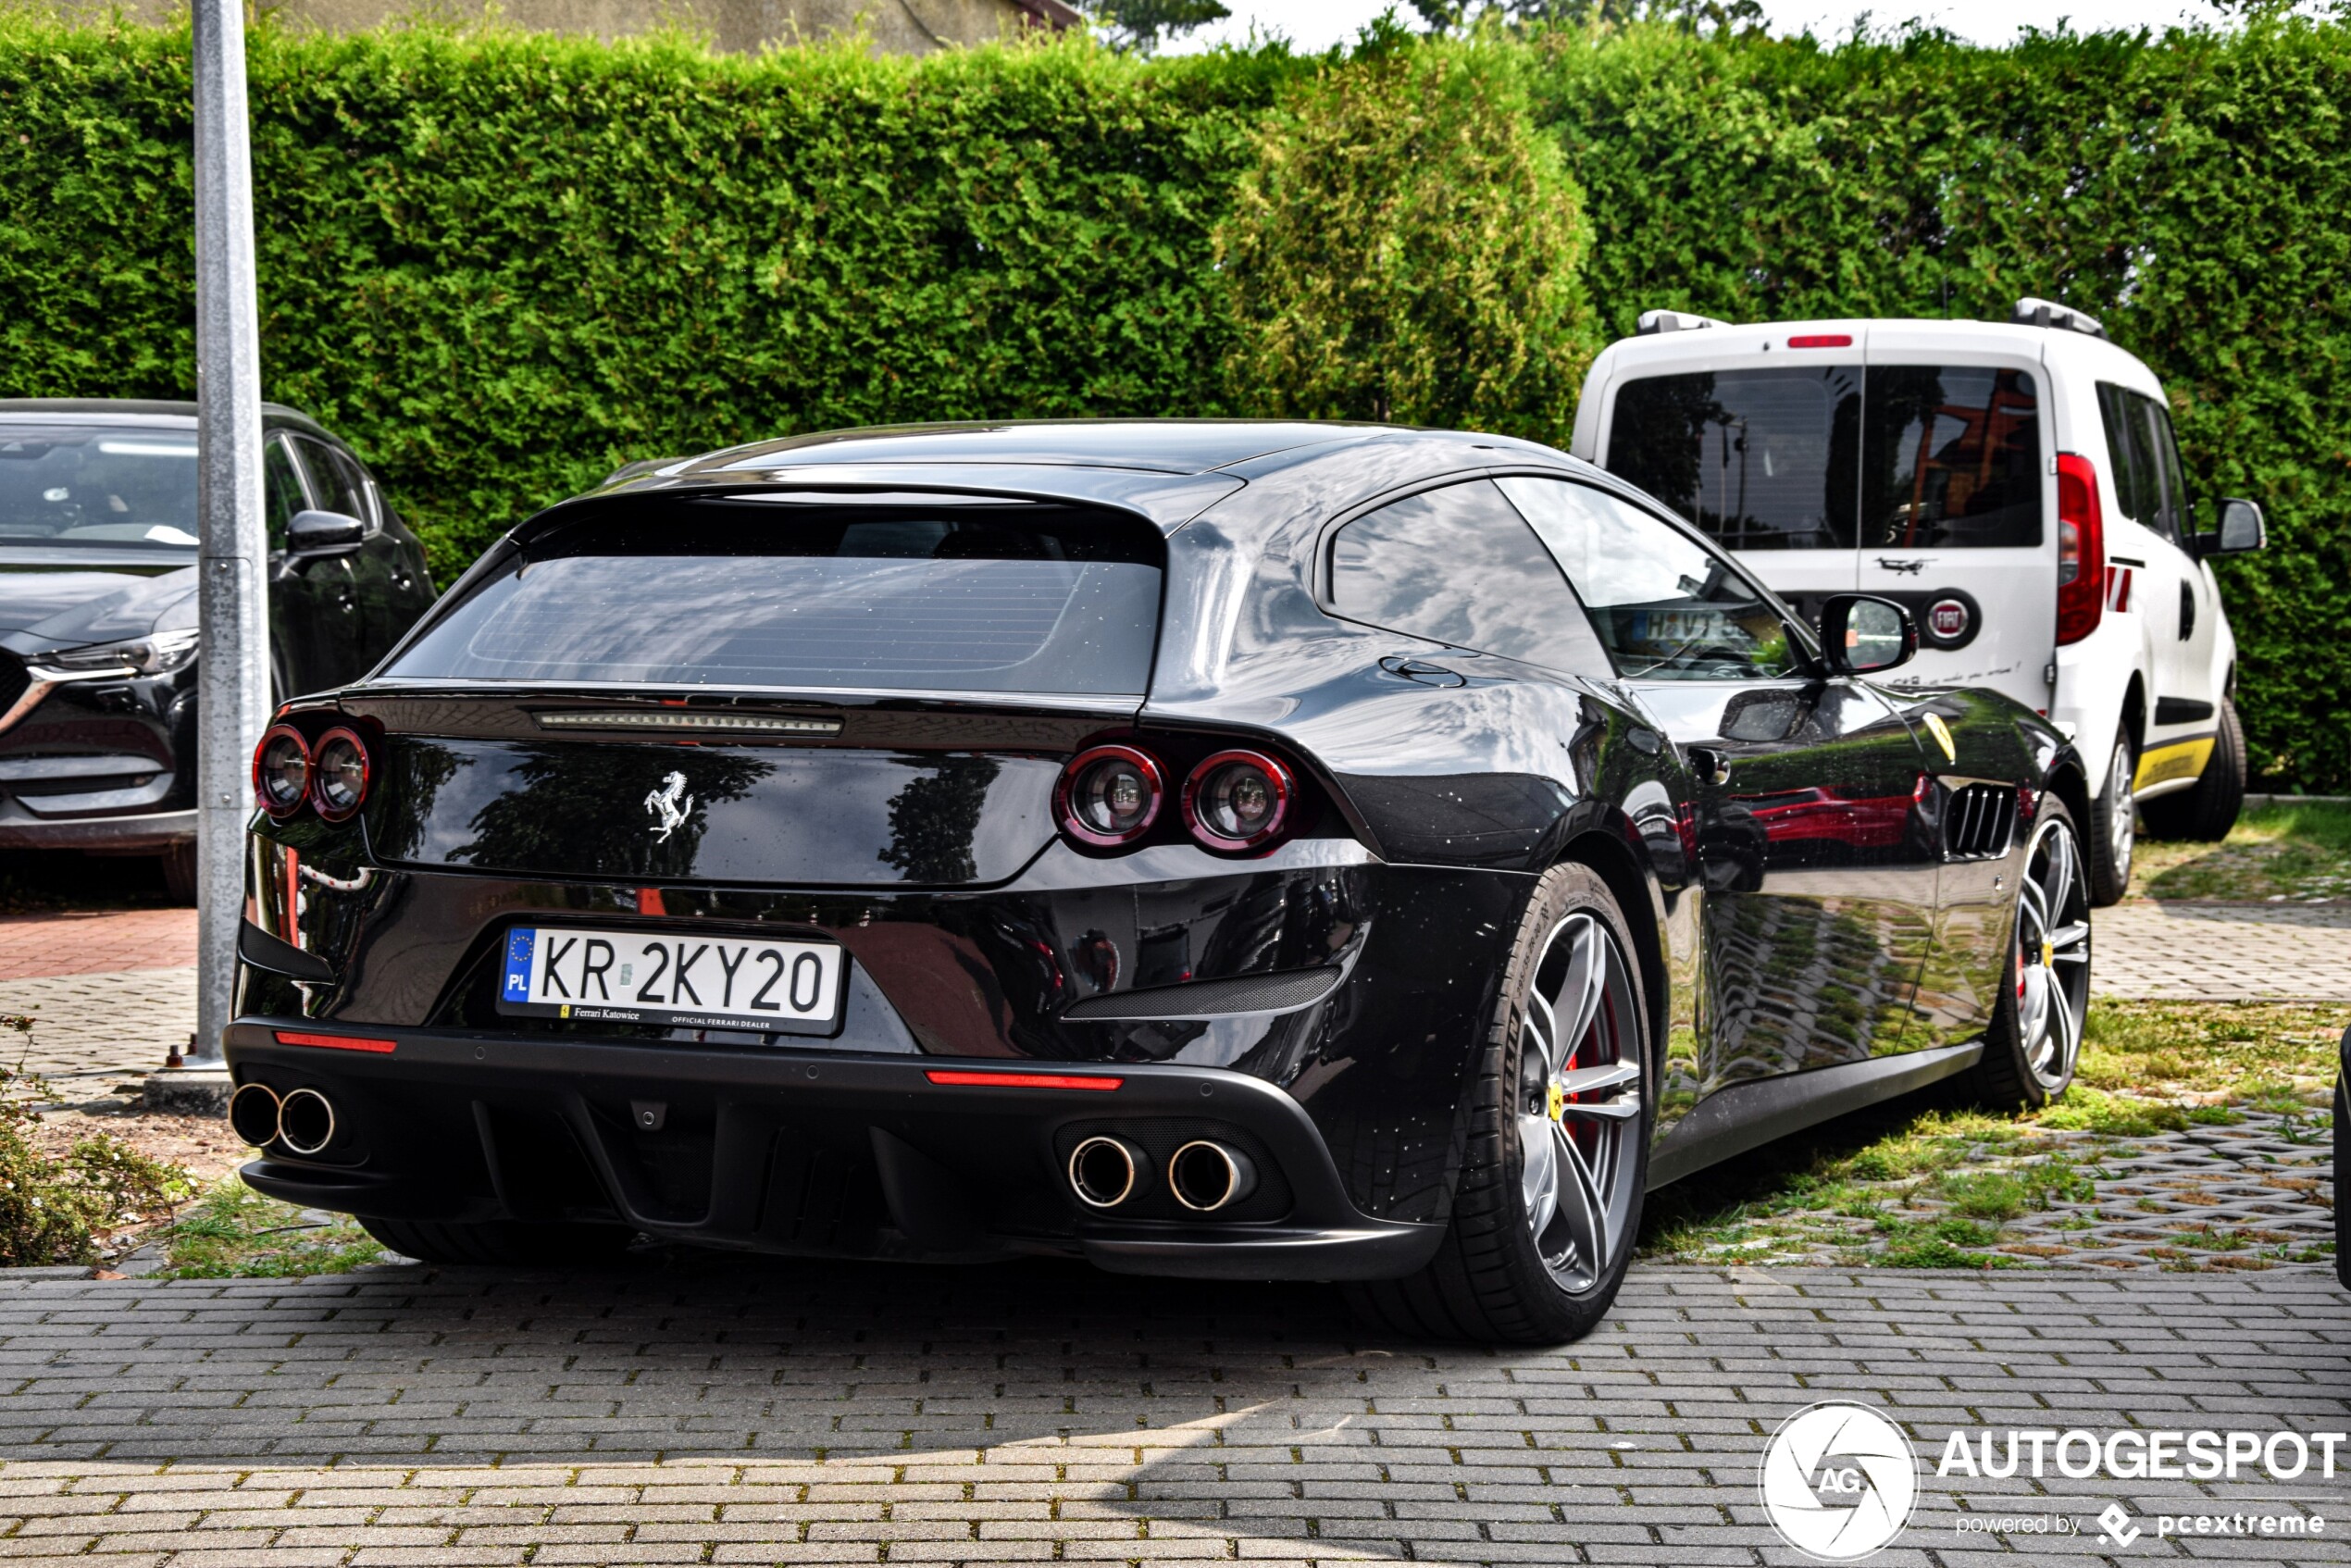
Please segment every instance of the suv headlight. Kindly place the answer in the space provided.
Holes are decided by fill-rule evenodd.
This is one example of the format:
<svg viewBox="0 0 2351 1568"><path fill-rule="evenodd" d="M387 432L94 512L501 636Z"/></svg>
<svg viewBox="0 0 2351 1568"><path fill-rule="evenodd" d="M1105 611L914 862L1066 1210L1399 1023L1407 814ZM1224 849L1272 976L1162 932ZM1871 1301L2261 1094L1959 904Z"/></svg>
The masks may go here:
<svg viewBox="0 0 2351 1568"><path fill-rule="evenodd" d="M185 666L196 657L199 637L196 628L155 632L145 637L37 655L27 663L71 672L115 670L126 666L143 675L165 674Z"/></svg>

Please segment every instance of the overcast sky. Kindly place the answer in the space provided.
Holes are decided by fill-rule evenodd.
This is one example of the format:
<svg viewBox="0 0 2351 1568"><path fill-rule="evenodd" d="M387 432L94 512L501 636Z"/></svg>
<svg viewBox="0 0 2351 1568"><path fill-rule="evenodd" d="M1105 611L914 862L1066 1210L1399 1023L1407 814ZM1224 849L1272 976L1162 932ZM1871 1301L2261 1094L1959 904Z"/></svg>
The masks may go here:
<svg viewBox="0 0 2351 1568"><path fill-rule="evenodd" d="M1846 36L1857 13L1869 12L1874 31L1885 31L1913 16L1978 44L2009 43L2026 23L2051 29L2063 17L2078 31L2165 24L2179 19L2211 22L2221 15L2205 0L1970 0L1963 5L1936 0L1896 0L1864 5L1852 0L1763 0L1772 31L1791 34L1808 28L1826 41ZM1352 39L1361 28L1392 3L1387 0L1226 0L1232 19L1202 29L1177 48L1203 48L1220 42L1245 43L1253 21L1261 32L1280 32L1300 50L1316 51ZM1410 4L1398 4L1399 14L1412 20Z"/></svg>

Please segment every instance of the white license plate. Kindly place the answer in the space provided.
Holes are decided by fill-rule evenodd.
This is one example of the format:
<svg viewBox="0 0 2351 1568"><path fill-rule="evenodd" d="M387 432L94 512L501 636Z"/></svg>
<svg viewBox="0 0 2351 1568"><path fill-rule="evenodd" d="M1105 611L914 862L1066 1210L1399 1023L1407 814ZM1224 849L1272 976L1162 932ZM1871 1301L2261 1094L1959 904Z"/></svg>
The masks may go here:
<svg viewBox="0 0 2351 1568"><path fill-rule="evenodd" d="M830 1033L840 1021L846 968L844 950L829 942L755 940L622 930L518 926L508 932L497 1008L501 1014L804 1034Z"/></svg>

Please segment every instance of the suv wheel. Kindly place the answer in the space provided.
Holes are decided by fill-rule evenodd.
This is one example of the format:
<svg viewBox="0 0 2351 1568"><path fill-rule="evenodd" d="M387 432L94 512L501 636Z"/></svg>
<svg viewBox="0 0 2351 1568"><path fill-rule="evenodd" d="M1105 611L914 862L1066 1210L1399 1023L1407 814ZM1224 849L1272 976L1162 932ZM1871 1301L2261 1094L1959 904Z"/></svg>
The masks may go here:
<svg viewBox="0 0 2351 1568"><path fill-rule="evenodd" d="M1516 937L1472 1088L1467 1149L1447 1235L1435 1260L1412 1277L1350 1288L1357 1313L1379 1328L1411 1337L1531 1344L1555 1344L1587 1334L1607 1313L1630 1263L1641 1213L1654 1097L1643 1091L1652 1060L1648 1014L1631 933L1604 881L1586 865L1557 865L1538 882Z"/></svg>
<svg viewBox="0 0 2351 1568"><path fill-rule="evenodd" d="M2092 945L2091 903L2078 838L2062 802L2052 795L2043 797L2020 879L2012 940L1982 1056L1971 1074L1974 1097L1990 1109L2035 1109L2064 1094L2077 1067L2087 1011Z"/></svg>
<svg viewBox="0 0 2351 1568"><path fill-rule="evenodd" d="M2161 838L2216 842L2225 838L2241 812L2246 783L2246 751L2240 721L2232 699L2224 695L2219 705L2219 724L2213 750L2199 778L2191 789L2147 802L2141 809L2150 833Z"/></svg>
<svg viewBox="0 0 2351 1568"><path fill-rule="evenodd" d="M2121 901L2128 888L2135 844L2136 807L2133 789L2136 762L2135 748L2127 730L2117 737L2104 787L2091 801L2090 841L2086 857L2087 883L2091 903L2104 908Z"/></svg>

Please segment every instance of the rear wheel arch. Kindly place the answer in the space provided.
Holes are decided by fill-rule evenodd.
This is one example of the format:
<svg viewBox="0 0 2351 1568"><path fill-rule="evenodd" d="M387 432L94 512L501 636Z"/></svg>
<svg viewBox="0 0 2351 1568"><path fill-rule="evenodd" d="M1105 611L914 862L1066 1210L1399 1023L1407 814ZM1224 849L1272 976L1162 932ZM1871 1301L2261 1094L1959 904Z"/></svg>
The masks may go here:
<svg viewBox="0 0 2351 1568"><path fill-rule="evenodd" d="M1669 985L1663 929L1663 900L1653 876L1639 862L1628 841L1636 836L1629 820L1615 818L1624 838L1593 828L1568 841L1552 864L1572 862L1586 865L1601 877L1615 900L1634 937L1649 1017L1653 1051L1661 1057L1668 1031Z"/></svg>
<svg viewBox="0 0 2351 1568"><path fill-rule="evenodd" d="M2117 734L2129 737L2134 760L2145 749L2146 707L2144 683L2140 674L2134 671L2127 683L2120 712L2120 719Z"/></svg>
<svg viewBox="0 0 2351 1568"><path fill-rule="evenodd" d="M2056 795L2065 803L2076 825L2090 821L2091 801L2089 788L2078 758L2070 757L2052 767L2044 779L2043 788L2047 792Z"/></svg>

